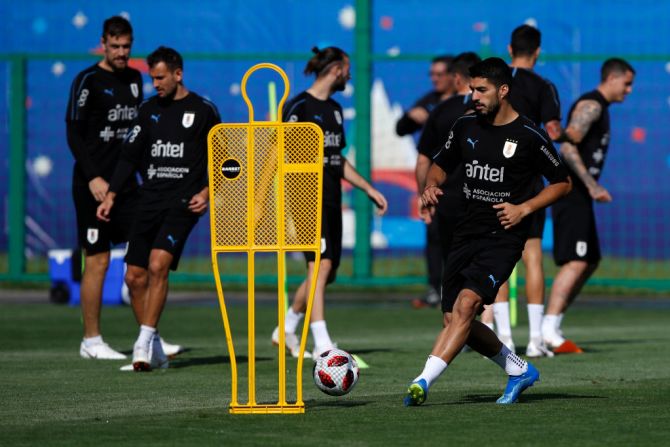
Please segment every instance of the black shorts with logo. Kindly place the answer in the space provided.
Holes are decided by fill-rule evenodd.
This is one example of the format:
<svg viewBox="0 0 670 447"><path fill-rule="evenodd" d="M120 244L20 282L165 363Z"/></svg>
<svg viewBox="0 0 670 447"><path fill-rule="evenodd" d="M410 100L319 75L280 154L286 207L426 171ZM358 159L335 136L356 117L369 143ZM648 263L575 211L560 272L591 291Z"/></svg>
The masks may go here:
<svg viewBox="0 0 670 447"><path fill-rule="evenodd" d="M148 268L151 249L162 249L172 254L173 258L170 269L176 271L187 238L199 219L199 215L191 212L186 206L183 205L166 209L158 210L138 209L137 217L130 233L128 248L125 260L127 264L144 268Z"/></svg>
<svg viewBox="0 0 670 447"><path fill-rule="evenodd" d="M343 229L342 222L342 212L340 207L323 206L321 236L321 259L327 259L331 260L332 266L332 272L335 272L339 266L341 258ZM303 252L307 262L315 262L315 257L314 252Z"/></svg>
<svg viewBox="0 0 670 447"><path fill-rule="evenodd" d="M601 255L593 205L593 200L584 188L576 187L569 194L555 202L552 206L554 245L553 252L556 265L562 265L570 261L585 261L593 265L600 261Z"/></svg>
<svg viewBox="0 0 670 447"><path fill-rule="evenodd" d="M100 203L94 199L87 185L83 184L73 183L72 194L76 212L79 245L84 249L87 256L110 251L112 246L128 241L129 232L136 214L138 202L138 195L135 190L118 194L110 214L110 222L99 221L96 216L97 209Z"/></svg>
<svg viewBox="0 0 670 447"><path fill-rule="evenodd" d="M441 295L443 312L452 312L453 306L460 292L464 289L469 289L481 296L485 305L493 303L500 287L509 277L520 258L527 238L526 232L509 232L500 230L495 233L463 236L455 235L447 263L444 270Z"/></svg>

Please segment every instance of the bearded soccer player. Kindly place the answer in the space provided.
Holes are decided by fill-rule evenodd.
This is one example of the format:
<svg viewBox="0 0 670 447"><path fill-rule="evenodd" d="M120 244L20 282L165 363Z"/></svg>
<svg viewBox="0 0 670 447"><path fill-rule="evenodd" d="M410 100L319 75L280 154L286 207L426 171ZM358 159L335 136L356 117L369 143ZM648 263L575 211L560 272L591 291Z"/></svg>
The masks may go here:
<svg viewBox="0 0 670 447"><path fill-rule="evenodd" d="M208 205L207 154L207 136L210 129L220 122L218 110L211 102L188 90L183 82L183 61L181 55L172 48L160 47L146 58L157 95L144 102L139 109L139 114L125 141L123 153L110 183L109 191L97 211L98 219L110 221L117 196L127 178L138 168L143 177L137 215L131 230L126 260L128 267L125 280L132 290L142 290L144 308L138 316L140 331L133 349L132 369L136 371L149 371L153 368L165 368L169 364L159 342L158 325L167 298L169 270L176 270L188 236Z"/></svg>
<svg viewBox="0 0 670 447"><path fill-rule="evenodd" d="M543 341L557 353L580 353L584 351L572 341L563 337L560 327L563 315L597 267L601 257L594 211L594 202L607 203L613 201L610 193L599 182L608 149L610 134L609 104L623 102L632 91L635 71L629 63L619 57L606 60L601 68L601 81L597 88L581 96L571 107L566 132L570 140L561 144L560 151L570 172L575 187L571 193L553 205L552 210L554 221L554 260L560 267L552 286L547 312L542 323Z"/></svg>
<svg viewBox="0 0 670 447"><path fill-rule="evenodd" d="M142 98L142 74L128 66L133 37L132 25L124 18L116 16L104 21L101 42L104 59L80 72L72 83L66 118L68 143L75 159L72 187L72 191L77 217L79 243L84 252L84 269L82 274L80 294L84 335L79 354L84 358L105 359L125 359L125 355L110 348L103 340L100 329L102 290L110 258L111 245L127 241L127 232L135 212L137 183L132 179L119 192L118 205L113 215L115 225L98 221L95 216L97 207L107 192L111 177L119 158L123 141L132 122L136 117Z"/></svg>
<svg viewBox="0 0 670 447"><path fill-rule="evenodd" d="M315 75L315 80L309 88L290 100L284 107L284 122L313 122L324 131L323 195L321 241L321 256L311 316L310 328L314 341L313 358L335 347L328 331L325 319L325 290L327 285L335 280L341 257L342 243L342 200L341 179L345 180L365 192L378 209L378 215L386 212L388 205L384 196L359 174L350 162L341 154L346 145L341 104L332 99L332 95L344 89L350 77L350 60L346 52L336 47L318 48L314 46L312 56L304 70L305 75ZM315 266L315 257L313 252L305 252L307 267L307 277L300 285L285 318L285 345L294 357L299 356L299 341L295 332L306 310L307 295ZM278 326L271 336L272 344L277 344L279 340Z"/></svg>
<svg viewBox="0 0 670 447"><path fill-rule="evenodd" d="M531 223L525 218L535 211L551 204L570 190L570 179L548 137L529 120L514 110L508 99L512 78L511 68L500 58L489 58L473 66L470 71L475 114L461 117L454 124L444 147L434 158L422 197L425 206L436 206L443 195L440 185L446 181L451 170L459 164L463 164L465 175L463 193L465 197L465 214L457 225L443 280L442 305L444 326L437 338L423 371L410 383L404 402L407 406L420 405L426 400L429 388L455 358L466 343L473 349L498 364L509 376L507 385L497 404L510 404L516 402L523 391L539 379L539 373L534 366L519 357L502 343L491 329L475 319L485 304L492 304L502 283L507 280L522 253ZM534 182L539 173L550 182L540 193L534 193Z"/></svg>

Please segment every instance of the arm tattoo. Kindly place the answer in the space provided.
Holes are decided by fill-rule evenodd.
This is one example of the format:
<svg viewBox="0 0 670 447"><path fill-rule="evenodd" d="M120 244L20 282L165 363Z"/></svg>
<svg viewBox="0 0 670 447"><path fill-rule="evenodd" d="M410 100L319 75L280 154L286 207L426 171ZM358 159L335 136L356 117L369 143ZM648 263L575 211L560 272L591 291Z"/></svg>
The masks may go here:
<svg viewBox="0 0 670 447"><path fill-rule="evenodd" d="M588 132L591 126L600 116L602 111L602 107L597 101L591 100L584 100L579 102L572 114L570 119L569 126L579 133L580 137L580 141Z"/></svg>
<svg viewBox="0 0 670 447"><path fill-rule="evenodd" d="M589 189L597 188L598 184L588 171L575 145L569 142L563 142L560 149L564 161L568 166L584 184Z"/></svg>

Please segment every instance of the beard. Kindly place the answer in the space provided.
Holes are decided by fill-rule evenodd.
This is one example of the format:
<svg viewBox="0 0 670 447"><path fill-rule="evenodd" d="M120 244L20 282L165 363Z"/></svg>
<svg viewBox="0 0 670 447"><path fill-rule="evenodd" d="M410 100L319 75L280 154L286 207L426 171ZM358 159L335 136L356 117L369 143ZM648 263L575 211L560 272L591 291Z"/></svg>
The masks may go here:
<svg viewBox="0 0 670 447"><path fill-rule="evenodd" d="M483 110L479 110L475 109L475 112L478 118L478 119L489 122L492 122L498 113L501 105L499 101L489 107Z"/></svg>
<svg viewBox="0 0 670 447"><path fill-rule="evenodd" d="M335 92L344 91L346 87L347 80L344 76L340 76L335 82L332 86L332 91Z"/></svg>

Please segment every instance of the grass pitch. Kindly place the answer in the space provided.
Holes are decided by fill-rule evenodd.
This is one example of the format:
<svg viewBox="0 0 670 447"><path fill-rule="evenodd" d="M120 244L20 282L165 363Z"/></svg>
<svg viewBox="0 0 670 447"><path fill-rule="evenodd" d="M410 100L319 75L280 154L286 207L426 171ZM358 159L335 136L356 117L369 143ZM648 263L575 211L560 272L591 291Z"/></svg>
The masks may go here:
<svg viewBox="0 0 670 447"><path fill-rule="evenodd" d="M524 393L519 404L502 407L494 403L504 388L506 377L496 365L474 353L461 354L432 388L427 401L422 407L404 408L401 403L408 382L420 372L440 324L441 316L435 309L413 310L406 302L332 302L328 310L329 331L342 348L358 354L372 367L363 371L353 393L338 399L320 393L311 381L311 360L305 363L304 396L308 411L303 415L229 415L230 369L218 305L168 305L160 328L163 337L191 348L173 360L170 370L148 373L123 373L117 369L125 362L83 360L78 355L81 328L78 308L36 304L0 304L0 444L65 446L84 445L274 445L308 446L345 445L353 446L384 445L595 445L665 445L670 434L670 338L668 301L658 301L650 307L631 306L634 300L607 305L580 305L571 310L564 325L569 336L586 349L586 354L535 360L542 381ZM259 401L276 395L276 350L268 343L274 317L270 303L260 306L257 324L258 387ZM107 343L128 353L137 331L129 308L104 308L103 329ZM513 331L520 353L527 340L524 306L520 306L520 326ZM246 353L242 325L235 325L237 355ZM236 322L245 321L244 305L230 308ZM241 377L246 371L241 362Z"/></svg>

